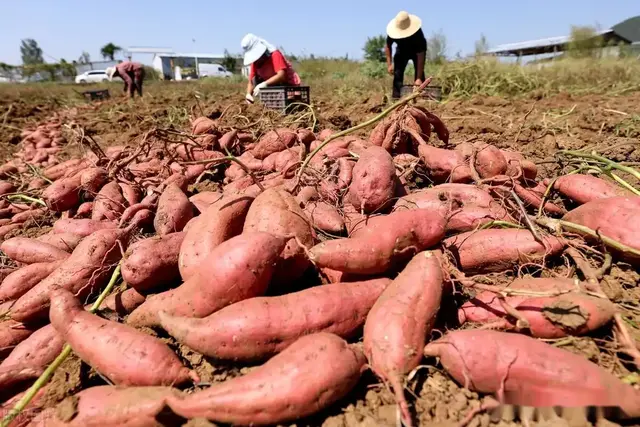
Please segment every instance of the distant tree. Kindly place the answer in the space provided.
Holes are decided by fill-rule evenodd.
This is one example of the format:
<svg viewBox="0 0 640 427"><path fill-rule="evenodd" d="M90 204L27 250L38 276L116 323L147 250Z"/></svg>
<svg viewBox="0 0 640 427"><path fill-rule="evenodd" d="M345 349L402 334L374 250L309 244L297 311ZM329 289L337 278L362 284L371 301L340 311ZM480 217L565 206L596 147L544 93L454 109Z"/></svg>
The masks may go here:
<svg viewBox="0 0 640 427"><path fill-rule="evenodd" d="M31 65L40 64L44 63L42 50L34 39L22 39L20 49L23 65Z"/></svg>
<svg viewBox="0 0 640 427"><path fill-rule="evenodd" d="M475 55L477 56L481 56L485 54L489 49L489 44L487 39L485 35L481 33L480 39L475 42Z"/></svg>
<svg viewBox="0 0 640 427"><path fill-rule="evenodd" d="M386 42L386 38L383 34L378 36L368 38L363 49L364 53L364 57L366 61L381 62L385 62L386 58L384 50Z"/></svg>
<svg viewBox="0 0 640 427"><path fill-rule="evenodd" d="M439 32L434 33L428 38L427 43L427 60L433 63L440 64L446 61L447 43L447 39L442 30L437 31Z"/></svg>
<svg viewBox="0 0 640 427"><path fill-rule="evenodd" d="M234 72L236 68L237 62L237 58L233 56L225 49L224 52L224 57L221 64L222 65L229 71Z"/></svg>
<svg viewBox="0 0 640 427"><path fill-rule="evenodd" d="M115 54L120 51L122 51L122 48L110 42L111 43L109 43L102 47L100 52L104 59L108 59L112 61L116 60L115 59Z"/></svg>
<svg viewBox="0 0 640 427"><path fill-rule="evenodd" d="M601 49L604 45L604 41L602 37L598 35L596 27L586 26L571 26L570 40L567 47L567 51L570 56L577 57L587 57L597 55L600 47Z"/></svg>
<svg viewBox="0 0 640 427"><path fill-rule="evenodd" d="M59 64L62 75L66 77L75 77L76 73L76 71L75 67L72 63L68 63L65 59L60 59L60 63Z"/></svg>
<svg viewBox="0 0 640 427"><path fill-rule="evenodd" d="M90 54L87 52L85 51L84 50L78 60L79 63L82 64L87 64L91 62Z"/></svg>

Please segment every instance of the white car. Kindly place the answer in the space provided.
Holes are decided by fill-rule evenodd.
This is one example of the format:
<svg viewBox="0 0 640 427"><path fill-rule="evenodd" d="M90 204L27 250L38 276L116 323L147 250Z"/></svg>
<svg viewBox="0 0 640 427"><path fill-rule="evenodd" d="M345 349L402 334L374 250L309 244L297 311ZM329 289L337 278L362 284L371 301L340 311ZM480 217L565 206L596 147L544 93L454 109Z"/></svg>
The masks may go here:
<svg viewBox="0 0 640 427"><path fill-rule="evenodd" d="M109 81L108 77L105 70L90 70L76 76L75 81L78 84L92 83L101 82L105 82Z"/></svg>
<svg viewBox="0 0 640 427"><path fill-rule="evenodd" d="M233 74L227 70L224 66L217 64L198 64L199 74L200 77L231 77Z"/></svg>

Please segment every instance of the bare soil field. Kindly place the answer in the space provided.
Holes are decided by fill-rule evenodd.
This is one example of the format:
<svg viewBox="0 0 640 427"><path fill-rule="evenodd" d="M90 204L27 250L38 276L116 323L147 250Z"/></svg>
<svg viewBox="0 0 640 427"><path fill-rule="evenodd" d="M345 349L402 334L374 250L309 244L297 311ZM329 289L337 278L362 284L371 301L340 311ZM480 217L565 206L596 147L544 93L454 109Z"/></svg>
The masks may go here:
<svg viewBox="0 0 640 427"><path fill-rule="evenodd" d="M19 237L37 238L55 232L56 222L65 219L91 218L118 224L126 211L122 205L114 215L79 214L82 203L96 210L97 198L85 194L64 208L55 208L46 188L64 177L51 178L50 167L72 159L87 158L108 172L108 180L139 189L138 204L143 197L162 192L165 180L176 174L187 178L183 188L187 197L206 192L231 194L230 185L246 180L239 192L255 187L255 179L267 188L276 175L282 180L273 187L298 196L301 187L317 187L320 200L334 209L345 222L342 229L331 233L314 222L312 244L301 251L303 257L316 244L353 235L347 215L348 183L333 193L322 190L322 182L334 183L339 157L357 165L366 149L351 142L344 154L325 157L322 164L311 163L304 180L295 181L301 164L318 144L304 146L281 164L266 170L250 166L257 144L275 129L291 129L301 142L304 128L313 132L313 139L349 129L382 113L390 105L380 91L342 93L332 90L312 90L312 106L287 115L243 103L241 86L151 83L142 99L127 100L120 97L120 86L109 86L112 99L86 103L69 87L3 89L0 100L0 164L18 159L14 166L0 168L3 180L12 186L3 196L1 241ZM604 173L612 171L629 186L639 190L640 162L640 91L614 95L582 95L563 93L544 96L446 98L440 102L418 99L414 104L438 116L450 133L444 141L434 121L428 132L419 128L427 145L449 150L473 147L471 158L488 145L505 152L520 152L538 171L532 182L548 192L537 196L558 206L561 213L547 213L527 201L523 207L509 198L515 192L508 186L522 179L522 168L503 182L484 174L462 182L488 190L507 187L500 200L511 217L475 223L468 231L514 226L551 236L555 232L530 219L559 218L582 203L551 190L550 180L573 172L598 169L609 184L623 188ZM595 313L580 312L579 324L563 329L575 315L571 310L558 314L554 324L564 333L537 338L548 345L580 356L629 385L640 397L640 303L640 277L634 257L624 257L601 241L583 240L584 234L565 229L561 234L579 254L560 251L528 263L520 259L509 267L466 273L466 279L454 275L453 288L443 291L424 341L432 342L455 330L495 329L490 323L460 322L459 308L487 288L514 298L505 288L518 277L569 278L594 285L587 291L613 306L620 316L592 329L580 329ZM455 426L494 394L466 389L435 357L425 357L402 374L405 395L416 426ZM372 372L370 359L356 384L329 404L322 404L332 390L318 390L313 413L277 425L343 427L398 426L400 414L392 385ZM56 416L69 422L82 414L71 397L88 388L114 383L105 372L99 372L73 352L54 373L43 391L12 425L48 409L42 421ZM158 325L136 327L171 348L182 364L199 375L200 382L177 385L180 390L203 390L255 371L263 364L208 357L179 342ZM408 143L387 148L403 188L412 194L440 184L415 138ZM561 426L594 425L567 411L561 416L527 420L522 405L481 412L470 420L467 426ZM346 273L333 281L322 267L308 262L286 292L268 291L267 295L287 294L321 284L352 281ZM154 414L155 423L134 425L198 426L227 425L200 417L179 417L166 407ZM0 389L3 417L15 404L14 395L29 389L44 367L24 381ZM289 388L294 413L297 388L308 391L290 371L274 376L274 387ZM51 132L50 143L25 151L32 131L43 128ZM361 326L346 339L355 351L370 356ZM113 322L126 323L130 312L101 307L97 314ZM156 235L157 222L142 219L134 241ZM372 142L376 123L343 137ZM0 302L0 313L5 312L2 322L14 322L11 309L21 297ZM87 294L82 294L83 303L92 303L108 282L108 275ZM142 298L174 288L183 281L179 278L143 294ZM33 217L7 230L13 215L33 210ZM403 106L385 118L390 123L405 120L409 107ZM2 252L5 269L24 268L25 264ZM401 267L359 277L396 277ZM628 229L628 247L640 251L635 230ZM226 157L240 158L254 172L248 174ZM204 116L212 126L202 132L193 121ZM301 244L302 234L291 225L292 245ZM417 252L437 250L441 237L435 246L403 248ZM221 141L231 131L236 131L226 153ZM391 208L383 207L366 213L393 215ZM246 396L264 400L266 394L251 389ZM122 292L129 287L119 278L113 292ZM327 373L318 365L316 375L308 378L311 383ZM152 217L159 203L157 199L146 207ZM52 153L32 161L43 146ZM205 135L216 135L213 145L203 145ZM276 152L300 148L297 143L272 150ZM180 159L179 145L194 152ZM114 346L114 363L118 365L120 347ZM399 156L409 156L416 161L400 163ZM0 354L0 363L10 354L11 348ZM627 335L615 326L616 321L625 326ZM612 421L601 421L598 425L619 425ZM591 269L600 273L589 282ZM151 165L155 151L159 167ZM595 153L610 163L594 160ZM627 188L629 199L639 197ZM624 169L611 169L610 161ZM201 207L192 211L202 216ZM401 315L411 318L412 310ZM201 166L194 172L188 167Z"/></svg>

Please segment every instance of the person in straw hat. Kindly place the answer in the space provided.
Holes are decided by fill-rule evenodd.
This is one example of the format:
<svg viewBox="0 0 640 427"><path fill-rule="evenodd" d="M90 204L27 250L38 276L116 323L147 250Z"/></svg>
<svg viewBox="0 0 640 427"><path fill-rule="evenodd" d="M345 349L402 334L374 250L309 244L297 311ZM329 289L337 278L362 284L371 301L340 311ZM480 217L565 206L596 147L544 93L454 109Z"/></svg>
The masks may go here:
<svg viewBox="0 0 640 427"><path fill-rule="evenodd" d="M113 67L109 67L106 71L109 80L113 80L114 77L120 77L124 82L124 93L128 93L130 98L134 98L136 89L139 96L142 97L142 87L145 74L144 66L140 63L129 61L124 61Z"/></svg>
<svg viewBox="0 0 640 427"><path fill-rule="evenodd" d="M387 38L385 50L388 72L394 76L393 83L393 99L399 99L401 95L401 91L404 81L404 73L409 60L413 62L415 70L415 85L420 85L425 79L424 67L427 47L427 43L421 27L422 22L418 16L410 14L405 11L400 11L394 19L389 22L387 26ZM392 45L396 43L396 52L392 59Z"/></svg>
<svg viewBox="0 0 640 427"><path fill-rule="evenodd" d="M249 33L243 37L241 44L244 54L244 66L250 66L249 81L247 86L246 99L251 104L263 88L276 85L283 86L299 86L301 83L300 78L293 68L291 64L277 48L263 39Z"/></svg>

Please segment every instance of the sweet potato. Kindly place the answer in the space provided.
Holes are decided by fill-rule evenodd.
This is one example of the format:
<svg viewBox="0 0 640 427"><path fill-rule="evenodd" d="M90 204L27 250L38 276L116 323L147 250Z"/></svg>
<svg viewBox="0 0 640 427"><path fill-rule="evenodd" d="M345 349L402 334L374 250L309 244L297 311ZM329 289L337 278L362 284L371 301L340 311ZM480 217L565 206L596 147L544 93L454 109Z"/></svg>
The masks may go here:
<svg viewBox="0 0 640 427"><path fill-rule="evenodd" d="M90 235L95 232L101 230L113 229L117 228L117 223L110 221L100 221L86 218L88 219L60 219L54 222L52 229L53 234L63 234L67 236L70 234L74 234L83 238Z"/></svg>
<svg viewBox="0 0 640 427"><path fill-rule="evenodd" d="M6 181L0 181L0 195L4 195L8 193L14 192L16 189L14 185L10 182Z"/></svg>
<svg viewBox="0 0 640 427"><path fill-rule="evenodd" d="M592 175L576 174L572 174L558 177L554 182L553 188L561 194L579 204L583 204L598 199L625 196L633 196L629 191L619 186Z"/></svg>
<svg viewBox="0 0 640 427"><path fill-rule="evenodd" d="M154 221L154 227L159 236L182 231L184 227L193 217L193 207L184 193L177 185L172 183L168 185L162 193L158 202L158 206Z"/></svg>
<svg viewBox="0 0 640 427"><path fill-rule="evenodd" d="M93 210L91 218L94 220L100 220L107 219L113 221L120 217L125 208L126 201L123 196L121 189L117 182L111 181L102 187L96 196L94 201Z"/></svg>
<svg viewBox="0 0 640 427"><path fill-rule="evenodd" d="M73 294L64 289L57 289L51 292L51 307L49 315L51 323L56 330L82 360L104 375L117 385L172 385L187 382L192 374L180 361L170 348L157 339L126 325L103 319L85 310Z"/></svg>
<svg viewBox="0 0 640 427"><path fill-rule="evenodd" d="M223 242L241 233L244 225L246 215L254 198L246 195L226 195L206 209L198 219L196 224L189 228L180 247L179 264L179 270L183 280L188 280L212 251Z"/></svg>
<svg viewBox="0 0 640 427"><path fill-rule="evenodd" d="M43 412L42 409L46 404L48 395L54 387L47 384L38 390L35 395L22 411L21 414L8 424L7 427L24 427L28 425L31 426L31 422L34 417L38 416ZM6 413L15 407L18 402L28 393L28 389L15 395L0 405L0 412Z"/></svg>
<svg viewBox="0 0 640 427"><path fill-rule="evenodd" d="M10 258L19 263L28 264L59 261L68 258L70 253L54 246L34 239L23 237L14 237L4 241L0 246L0 249Z"/></svg>
<svg viewBox="0 0 640 427"><path fill-rule="evenodd" d="M171 335L181 343L202 354L220 359L249 361L258 360L270 357L285 349L301 336L318 332L329 332L345 338L350 338L360 331L368 312L380 295L389 284L391 280L383 278L365 281L318 286L298 292L275 297L257 297L238 302L222 309L202 319L175 317L160 312L160 325Z"/></svg>
<svg viewBox="0 0 640 427"><path fill-rule="evenodd" d="M84 202L78 207L74 216L73 217L74 219L89 218L90 218L93 211L94 206L94 202Z"/></svg>
<svg viewBox="0 0 640 427"><path fill-rule="evenodd" d="M337 208L325 202L319 201L312 201L305 204L304 209L306 216L315 227L321 230L331 233L339 234L343 232L345 228L344 220L340 214Z"/></svg>
<svg viewBox="0 0 640 427"><path fill-rule="evenodd" d="M81 173L76 173L76 174L68 177L64 177L54 182L42 192L42 198L46 203L48 208L55 212L62 212L70 209L78 205L80 201L81 177Z"/></svg>
<svg viewBox="0 0 640 427"><path fill-rule="evenodd" d="M22 224L5 224L7 225L0 226L0 239L4 239L4 237L13 231L18 229L22 227Z"/></svg>
<svg viewBox="0 0 640 427"><path fill-rule="evenodd" d="M525 207L532 207L538 210L542 202L542 198L546 190L546 185L540 183L534 187L526 188L516 182L513 187L513 189L516 194L522 201ZM546 213L560 215L566 213L565 209L551 202L545 201L544 210ZM504 192L505 197L511 197L511 194Z"/></svg>
<svg viewBox="0 0 640 427"><path fill-rule="evenodd" d="M36 240L49 244L58 248L59 249L69 252L73 251L75 248L84 237L78 234L72 233L54 233L50 233L37 237Z"/></svg>
<svg viewBox="0 0 640 427"><path fill-rule="evenodd" d="M67 173L75 171L80 170L88 166L89 163L87 159L79 159L75 158L58 164L54 166L47 168L43 171L43 176L48 179L53 181L57 180L62 177Z"/></svg>
<svg viewBox="0 0 640 427"><path fill-rule="evenodd" d="M475 162L474 166L480 178L488 178L500 175L504 175L506 173L508 165L505 157L499 149L492 145L488 144L482 144L475 147Z"/></svg>
<svg viewBox="0 0 640 427"><path fill-rule="evenodd" d="M199 117L192 121L192 135L199 135L211 132L216 130L217 126L216 121L204 116Z"/></svg>
<svg viewBox="0 0 640 427"><path fill-rule="evenodd" d="M113 230L98 230L82 241L65 261L47 277L17 300L11 309L10 314L14 320L27 321L45 317L49 306L49 293L56 288L63 288L70 291L79 298L83 298L101 287L108 279L112 269L121 257L121 247L126 249L130 235L130 230L117 229Z"/></svg>
<svg viewBox="0 0 640 427"><path fill-rule="evenodd" d="M375 374L391 385L400 408L405 423L411 425L411 419L404 393L404 376L417 367L422 357L421 350L424 346L426 338L430 333L440 306L443 288L443 275L440 260L441 255L438 251L430 252L425 251L417 254L387 288L373 306L366 319L364 327L364 349L368 362Z"/></svg>
<svg viewBox="0 0 640 427"><path fill-rule="evenodd" d="M51 325L46 325L34 332L27 338L16 346L0 365L0 389L11 386L16 383L31 379L37 378L46 368L61 352L65 342L62 338Z"/></svg>
<svg viewBox="0 0 640 427"><path fill-rule="evenodd" d="M243 233L252 232L265 232L284 237L288 235L289 239L277 263L273 278L275 284L285 286L301 277L310 264L303 248L299 245L298 241L307 247L311 247L314 243L312 229L305 219L305 215L292 195L283 190L273 189L268 189L258 195L248 210L243 229Z"/></svg>
<svg viewBox="0 0 640 427"><path fill-rule="evenodd" d="M47 208L37 208L33 209L30 209L14 215L11 220L12 223L23 223L29 221L36 221L41 219L45 217L48 213Z"/></svg>
<svg viewBox="0 0 640 427"><path fill-rule="evenodd" d="M570 211L564 215L563 220L585 226L593 230L597 230L599 234L613 239L619 242L636 249L640 249L640 228L637 227L636 222L640 214L640 197L634 196L632 197L612 197L604 199L596 199L582 205Z"/></svg>
<svg viewBox="0 0 640 427"><path fill-rule="evenodd" d="M117 183L120 187L122 195L125 201L127 206L131 206L140 202L140 193L138 188L126 183ZM178 178L182 179L182 182L175 182L180 188L183 184L186 188L186 181L182 175L174 175L169 178Z"/></svg>
<svg viewBox="0 0 640 427"><path fill-rule="evenodd" d="M254 157L261 160L273 153L282 151L294 145L297 140L297 136L295 132L286 128L280 128L268 132L262 136L255 147L251 151Z"/></svg>
<svg viewBox="0 0 640 427"><path fill-rule="evenodd" d="M21 267L10 274L5 278L0 285L0 302L17 299L23 295L60 266L63 261L55 261L53 262L35 263Z"/></svg>
<svg viewBox="0 0 640 427"><path fill-rule="evenodd" d="M42 412L33 419L31 427L118 427L122 426L135 427L147 427L163 425L155 418L164 410L166 397L174 392L170 387L119 387L106 385L91 387L69 397L59 404L59 410L49 408Z"/></svg>
<svg viewBox="0 0 640 427"><path fill-rule="evenodd" d="M167 397L167 402L172 411L185 418L203 417L213 421L234 424L268 425L282 423L307 416L319 411L347 395L359 380L366 359L358 348L350 347L341 337L328 333L318 333L302 337L282 352L246 375L219 383L207 389L188 395L171 395Z"/></svg>
<svg viewBox="0 0 640 427"><path fill-rule="evenodd" d="M504 271L514 267L520 263L537 263L543 261L545 257L555 255L564 249L565 242L553 236L543 236L544 246L537 242L529 230L513 229L488 229L466 232L443 240L443 246L453 257L458 268L467 273L473 274Z"/></svg>
<svg viewBox="0 0 640 427"><path fill-rule="evenodd" d="M389 204L395 193L397 179L392 157L385 149L375 146L371 146L364 151L355 165L352 171L352 178L347 196L347 200L357 209L369 213L385 209Z"/></svg>
<svg viewBox="0 0 640 427"><path fill-rule="evenodd" d="M221 199L222 195L220 192L214 191L205 191L192 195L194 196L189 197L189 200L196 209L201 213L202 213L210 206Z"/></svg>
<svg viewBox="0 0 640 427"><path fill-rule="evenodd" d="M522 317L530 323L528 330L534 337L551 339L564 337L568 335L583 335L604 326L611 320L616 311L615 305L608 300L577 292L573 292L555 296L541 297L523 296L510 296L505 298L505 302L518 311ZM458 311L458 320L462 324L468 321L486 324L490 324L495 328L518 330L518 326L515 319L507 315L498 298L494 293L486 291L478 294L473 298L462 305ZM509 289L519 289L532 290L538 292L565 291L576 290L577 285L570 279L542 279L530 278L516 280L509 285Z"/></svg>
<svg viewBox="0 0 640 427"><path fill-rule="evenodd" d="M385 216L374 217L369 220L365 226L352 233L352 237L325 241L315 246L309 250L309 256L317 267L358 274L378 274L393 270L402 265L418 252L438 244L444 236L446 219L440 212L426 209L417 209L410 211L398 211Z"/></svg>
<svg viewBox="0 0 640 427"><path fill-rule="evenodd" d="M106 298L102 307L110 310L121 316L123 316L130 313L142 304L146 300L145 296L139 293L133 288L130 288L125 290L113 293Z"/></svg>
<svg viewBox="0 0 640 427"><path fill-rule="evenodd" d="M94 167L84 170L80 175L80 183L82 190L88 193L92 197L98 193L102 187L102 186L106 184L108 180L108 173L106 169L98 167Z"/></svg>
<svg viewBox="0 0 640 427"><path fill-rule="evenodd" d="M12 351L14 347L30 336L37 328L37 327L21 323L10 319L0 320L0 359L4 359L4 357Z"/></svg>
<svg viewBox="0 0 640 427"><path fill-rule="evenodd" d="M506 404L540 407L584 407L588 406L607 407L620 407L627 417L640 417L640 392L582 356L553 346L525 335L485 330L461 330L452 332L426 346L424 352L426 356L437 356L447 372L459 383L477 392L498 394Z"/></svg>
<svg viewBox="0 0 640 427"><path fill-rule="evenodd" d="M245 299L262 295L266 292L274 271L274 264L285 245L285 239L263 232L245 232L220 244L201 262L194 275L177 288L151 296L127 318L127 323L136 326L151 326L158 325L158 311L162 310L171 315L202 318L226 306Z"/></svg>
<svg viewBox="0 0 640 427"><path fill-rule="evenodd" d="M184 239L185 233L179 232L143 239L131 245L125 255L121 270L123 278L127 284L138 291L144 291L170 284L180 278L178 262L180 247Z"/></svg>
<svg viewBox="0 0 640 427"><path fill-rule="evenodd" d="M447 181L454 183L468 183L473 181L471 170L465 161L464 155L457 151L438 148L427 145L419 145L418 152L420 158L425 165L429 175L436 183L443 183Z"/></svg>
<svg viewBox="0 0 640 427"><path fill-rule="evenodd" d="M537 175L537 166L533 162L526 160L522 154L518 152L504 150L500 150L507 162L507 169L505 174L512 177L520 177L532 181L536 179Z"/></svg>

